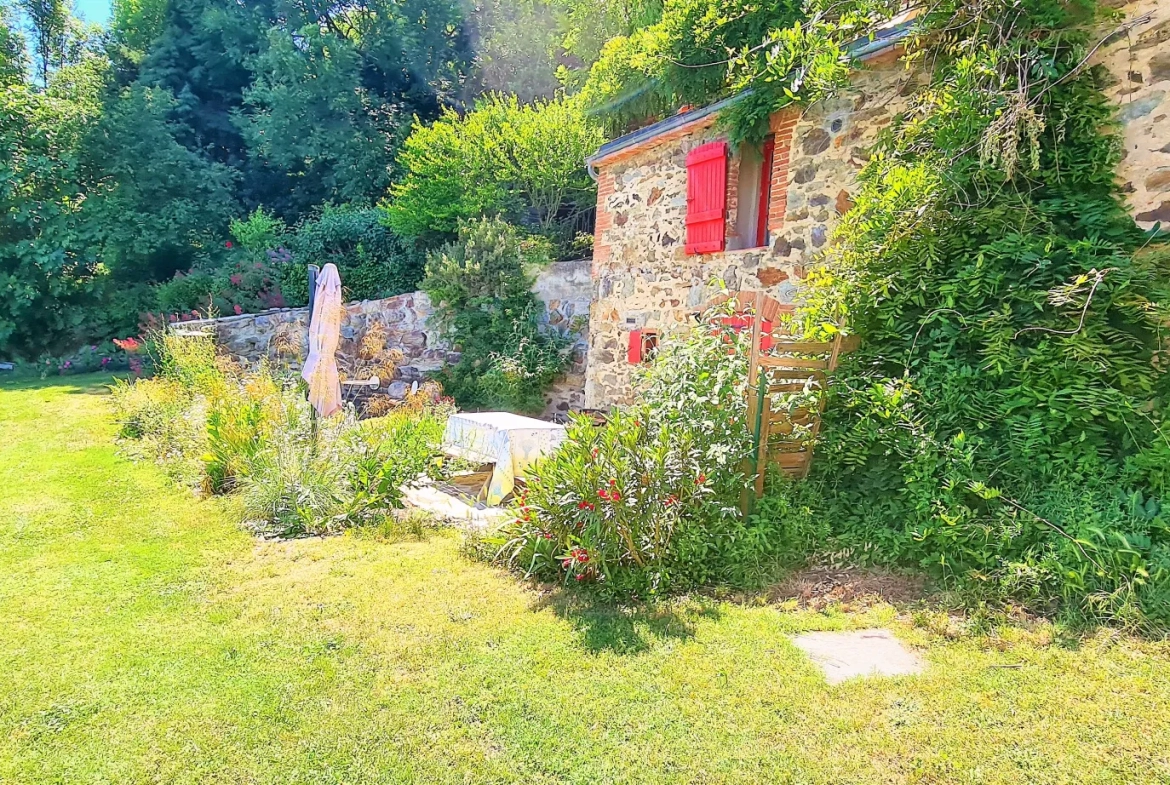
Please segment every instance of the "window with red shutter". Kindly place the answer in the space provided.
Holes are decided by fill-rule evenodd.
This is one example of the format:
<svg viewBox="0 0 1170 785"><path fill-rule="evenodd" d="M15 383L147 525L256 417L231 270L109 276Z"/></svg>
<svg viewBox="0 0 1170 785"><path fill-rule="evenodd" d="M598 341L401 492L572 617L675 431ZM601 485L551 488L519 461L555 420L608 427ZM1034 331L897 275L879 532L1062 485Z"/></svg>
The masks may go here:
<svg viewBox="0 0 1170 785"><path fill-rule="evenodd" d="M719 252L725 249L726 190L727 186L727 144L723 140L700 145L687 155L688 194L687 199L687 239L685 249L687 253L696 254Z"/></svg>

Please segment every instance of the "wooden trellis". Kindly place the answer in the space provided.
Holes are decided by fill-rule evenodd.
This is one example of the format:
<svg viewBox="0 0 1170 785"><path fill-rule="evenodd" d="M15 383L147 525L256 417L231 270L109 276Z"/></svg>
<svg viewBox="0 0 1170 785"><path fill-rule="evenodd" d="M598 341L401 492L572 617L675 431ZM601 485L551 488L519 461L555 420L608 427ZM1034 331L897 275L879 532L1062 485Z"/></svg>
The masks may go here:
<svg viewBox="0 0 1170 785"><path fill-rule="evenodd" d="M792 313L793 306L783 304L761 292L743 291L718 296L707 305L710 309L734 299L739 329L751 328L748 382L748 420L753 432L754 452L751 470L755 478L754 488L757 498L762 494L769 464L776 464L787 476L802 479L808 475L825 405L824 391L830 373L836 369L840 355L856 347L855 337L846 338L839 333L832 341L809 341L792 338L782 320L784 315Z"/></svg>

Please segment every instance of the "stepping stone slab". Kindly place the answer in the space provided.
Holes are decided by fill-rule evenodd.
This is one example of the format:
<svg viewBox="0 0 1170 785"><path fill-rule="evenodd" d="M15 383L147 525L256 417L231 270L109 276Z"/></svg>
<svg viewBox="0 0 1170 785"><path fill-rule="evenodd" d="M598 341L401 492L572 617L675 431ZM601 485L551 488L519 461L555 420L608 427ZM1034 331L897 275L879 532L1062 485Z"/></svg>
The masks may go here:
<svg viewBox="0 0 1170 785"><path fill-rule="evenodd" d="M918 674L923 668L921 660L912 652L903 646L888 630L878 629L845 632L815 632L803 634L793 639L794 644L808 654L813 661L821 668L830 684L836 684L854 677L874 675L891 676Z"/></svg>

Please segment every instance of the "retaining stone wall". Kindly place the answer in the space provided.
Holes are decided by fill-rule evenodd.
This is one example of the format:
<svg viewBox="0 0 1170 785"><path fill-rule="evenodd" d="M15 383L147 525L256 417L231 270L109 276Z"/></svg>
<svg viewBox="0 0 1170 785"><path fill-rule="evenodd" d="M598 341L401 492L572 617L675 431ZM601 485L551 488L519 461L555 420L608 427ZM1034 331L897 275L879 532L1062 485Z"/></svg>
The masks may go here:
<svg viewBox="0 0 1170 785"><path fill-rule="evenodd" d="M404 357L393 380L385 380L379 391L401 400L414 382L450 363L458 362L459 355L430 321L434 310L427 295L420 291L383 299L346 303L338 354L341 365L356 353L358 343L372 324L381 323L387 330L386 348L399 348ZM584 399L584 370L591 288L589 260L553 263L537 273L533 291L546 306L540 318L547 328L576 336L574 362L568 373L554 384L547 394L546 416L582 406ZM307 350L308 308L271 309L260 313L175 323L173 330L213 329L218 344L233 356L252 365L264 359L300 368Z"/></svg>

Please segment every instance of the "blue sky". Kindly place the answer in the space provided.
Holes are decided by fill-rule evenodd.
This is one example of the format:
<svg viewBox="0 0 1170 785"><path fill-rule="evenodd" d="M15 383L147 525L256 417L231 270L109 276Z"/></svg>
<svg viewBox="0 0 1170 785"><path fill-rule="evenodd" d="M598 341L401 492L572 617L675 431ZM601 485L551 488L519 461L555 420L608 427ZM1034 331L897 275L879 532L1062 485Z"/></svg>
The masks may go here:
<svg viewBox="0 0 1170 785"><path fill-rule="evenodd" d="M90 22L94 22L103 24L107 22L110 15L111 4L111 0L75 0L75 7L77 15Z"/></svg>

